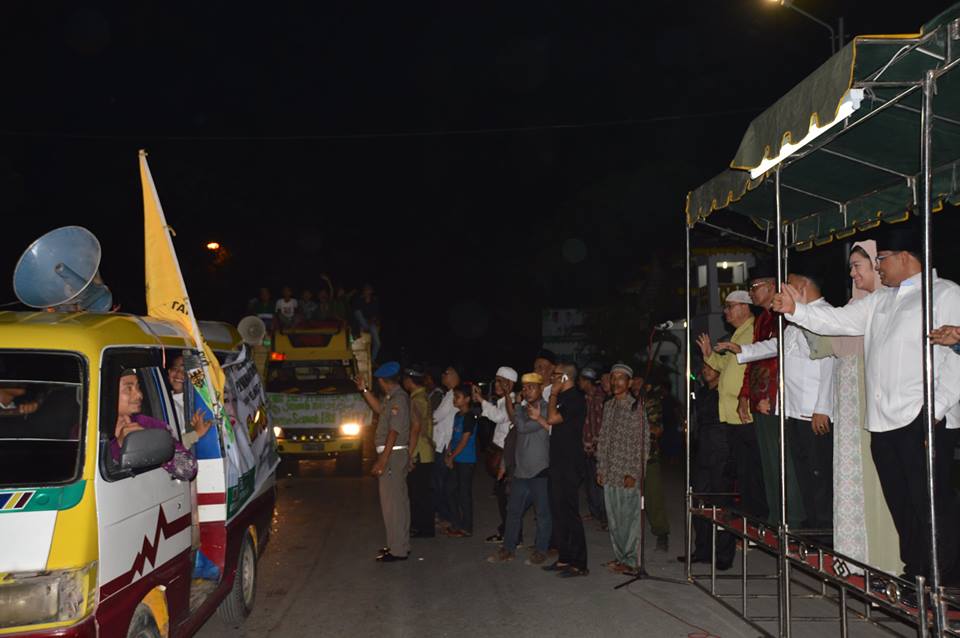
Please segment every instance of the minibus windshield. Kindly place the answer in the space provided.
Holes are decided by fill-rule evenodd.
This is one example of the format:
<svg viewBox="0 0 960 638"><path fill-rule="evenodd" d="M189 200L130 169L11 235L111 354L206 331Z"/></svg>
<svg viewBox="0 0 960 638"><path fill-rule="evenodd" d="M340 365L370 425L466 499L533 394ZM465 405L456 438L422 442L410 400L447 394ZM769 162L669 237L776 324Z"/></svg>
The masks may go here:
<svg viewBox="0 0 960 638"><path fill-rule="evenodd" d="M86 389L83 360L75 354L57 352L0 350L0 487L20 485L37 486L60 484L76 480L81 468L82 438L84 430L84 400Z"/></svg>

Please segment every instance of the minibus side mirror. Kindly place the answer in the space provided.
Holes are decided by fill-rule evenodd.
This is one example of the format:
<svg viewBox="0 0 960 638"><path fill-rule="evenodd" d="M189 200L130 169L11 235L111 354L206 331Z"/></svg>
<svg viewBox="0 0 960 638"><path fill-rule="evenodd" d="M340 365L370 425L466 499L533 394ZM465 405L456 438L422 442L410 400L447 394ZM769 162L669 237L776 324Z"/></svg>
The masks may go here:
<svg viewBox="0 0 960 638"><path fill-rule="evenodd" d="M121 468L130 471L134 474L141 473L159 467L172 459L175 451L174 441L170 433L165 429L145 429L128 433L124 439L121 456Z"/></svg>

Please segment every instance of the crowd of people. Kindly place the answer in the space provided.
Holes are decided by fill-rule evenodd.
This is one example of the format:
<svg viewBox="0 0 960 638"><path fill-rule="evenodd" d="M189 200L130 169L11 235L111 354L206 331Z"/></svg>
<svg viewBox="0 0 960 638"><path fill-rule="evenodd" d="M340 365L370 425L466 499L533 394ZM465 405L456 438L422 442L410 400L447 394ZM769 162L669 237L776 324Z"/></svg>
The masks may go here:
<svg viewBox="0 0 960 638"><path fill-rule="evenodd" d="M310 326L314 323L335 320L349 323L353 336L366 332L371 334L371 355L375 361L381 348L380 331L380 312L379 303L372 284L364 284L359 291L335 287L328 275L320 275L323 286L316 290L304 288L296 298L292 286L282 286L280 297L275 299L269 288L260 288L258 295L247 303L247 314L259 317L264 323L269 333Z"/></svg>
<svg viewBox="0 0 960 638"><path fill-rule="evenodd" d="M697 341L703 361L694 395L692 477L694 493L711 495L706 504L733 506L750 517L776 525L785 511L788 527L831 545L837 553L908 579L932 575L931 520L925 466L924 386L922 361L920 233L911 223L893 224L875 238L854 243L848 257L853 298L843 307L834 307L823 299L823 265L801 254L790 258L790 275L778 295L773 265L761 263L750 271L749 291L733 291L725 298L724 319L734 331L716 343L705 333ZM938 561L944 584L960 583L960 529L951 474L960 421L960 357L948 347L960 341L960 286L934 275L932 292L934 385L936 522L939 535ZM708 520L696 516L694 562L710 561L711 532ZM717 568L729 568L735 555L735 537L723 532L717 536ZM786 318L783 334L784 397L778 397L777 312ZM779 410L785 417L784 447L786 507L780 501ZM739 492L739 503L727 495ZM863 571L851 563L850 573Z"/></svg>
<svg viewBox="0 0 960 638"><path fill-rule="evenodd" d="M822 263L800 253L790 258L790 273L779 294L773 263L760 261L750 272L749 288L728 293L722 314L731 331L718 339L702 333L694 344L699 356L690 428L693 492L719 508L731 507L768 525L784 524L827 545L855 562L846 567L856 574L859 562L911 579L932 574L931 515L926 482L920 236L914 224L904 223L887 226L876 237L855 243L847 258L852 298L840 308L824 300ZM609 533L614 556L605 566L621 574L638 570L642 506L659 550L669 548L669 523L663 503L660 470L665 392L622 362L607 369L576 366L543 349L523 374L508 366L498 368L490 391L463 382L457 365L438 371L422 366L386 362L375 371L376 389L357 379L358 388L377 417L375 474L379 479L387 542L376 558L383 563L407 559L412 538L474 535L474 471L485 461L498 499L500 526L487 540L500 546L487 560L496 564L516 559L523 542L525 514L533 507L536 524L526 562L568 578L589 573L583 521L592 519ZM960 521L952 479L952 461L960 429L960 355L950 348L960 343L960 286L934 275L933 281L934 471L939 566L944 584L960 584ZM371 285L352 296L324 279L328 288L295 299L288 287L275 303L265 289L249 309L286 329L314 319L337 318L374 335L374 347L379 349L379 308ZM693 563L711 560L711 523L695 516ZM716 538L716 566L723 571L733 564L736 537L722 531ZM779 397L777 314L785 316L782 351L784 395ZM781 447L779 411L785 419L783 454L785 505L780 498ZM585 489L588 512L580 515L580 489Z"/></svg>
<svg viewBox="0 0 960 638"><path fill-rule="evenodd" d="M640 566L641 493L645 494L647 519L662 552L669 549L669 527L659 481L659 436L663 429L664 387L648 383L629 366L620 362L605 371L560 360L549 350L540 350L525 374L505 365L496 370L491 392L485 393L479 384L465 384L456 365L437 373L424 366L386 362L373 373L378 387L372 390L361 377L356 385L377 418L375 441L377 455L372 472L378 479L387 542L377 555L377 561L389 563L408 559L412 539L429 538L442 534L456 539L474 536L474 473L478 462L486 461L498 500L500 525L486 541L499 547L486 559L494 564L515 560L523 547L525 514L533 507L535 528L524 562L567 579L589 574L584 520L592 520L609 532L613 556L604 566L617 573L635 574ZM584 488L590 513L580 514L580 499ZM482 435L486 423L490 436Z"/></svg>

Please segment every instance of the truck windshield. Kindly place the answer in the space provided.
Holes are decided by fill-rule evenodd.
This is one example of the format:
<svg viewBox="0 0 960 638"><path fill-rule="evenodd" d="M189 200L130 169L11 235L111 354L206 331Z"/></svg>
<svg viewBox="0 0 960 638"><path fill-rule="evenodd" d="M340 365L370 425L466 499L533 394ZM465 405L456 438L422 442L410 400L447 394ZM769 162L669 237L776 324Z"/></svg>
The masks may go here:
<svg viewBox="0 0 960 638"><path fill-rule="evenodd" d="M38 486L70 482L78 477L82 464L82 443L85 385L83 360L76 354L29 352L2 350L0 354L0 486L28 485Z"/></svg>
<svg viewBox="0 0 960 638"><path fill-rule="evenodd" d="M271 365L267 371L267 392L299 394L345 394L358 391L350 375L352 368L338 363L334 364L324 363L316 364L296 362Z"/></svg>

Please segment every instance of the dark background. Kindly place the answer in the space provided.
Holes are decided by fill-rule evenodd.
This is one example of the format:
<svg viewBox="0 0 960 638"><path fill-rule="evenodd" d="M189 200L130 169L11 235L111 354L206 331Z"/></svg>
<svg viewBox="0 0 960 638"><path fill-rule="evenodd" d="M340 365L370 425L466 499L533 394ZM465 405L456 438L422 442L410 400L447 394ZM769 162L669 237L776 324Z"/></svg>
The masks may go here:
<svg viewBox="0 0 960 638"><path fill-rule="evenodd" d="M764 0L605 3L509 2L470 7L458 3L326 2L309 4L145 1L86 5L8 0L0 5L3 98L0 102L0 272L8 282L17 258L33 239L58 225L77 224L90 228L103 243L102 274L125 311L143 312L142 204L136 150L146 149L198 316L235 322L260 285L316 288L321 271L350 288L371 280L381 295L386 356L467 362L483 374L504 361L526 366L539 344L540 308L615 306L624 289L656 269L668 274L662 319L672 318L682 280L684 194L727 166L749 121L829 57L827 31L790 10ZM944 2L878 3L796 0L801 7L831 22L843 14L847 34L912 32L946 6ZM219 265L203 245L221 241L230 257ZM9 283L0 301L15 300Z"/></svg>

